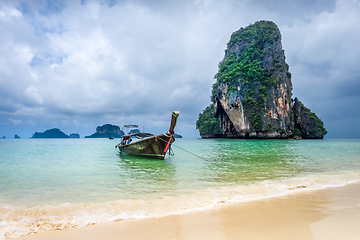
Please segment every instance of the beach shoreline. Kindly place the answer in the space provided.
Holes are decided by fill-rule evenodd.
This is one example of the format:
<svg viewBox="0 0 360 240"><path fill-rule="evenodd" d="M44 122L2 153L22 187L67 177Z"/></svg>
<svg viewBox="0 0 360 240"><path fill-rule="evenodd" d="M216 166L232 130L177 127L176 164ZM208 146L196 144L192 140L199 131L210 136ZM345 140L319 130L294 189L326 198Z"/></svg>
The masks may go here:
<svg viewBox="0 0 360 240"><path fill-rule="evenodd" d="M211 209L190 212L162 217L153 217L141 219L132 219L88 226L80 228L52 231L15 238L20 240L71 239L86 239L90 240L101 239L105 240L126 239L261 239L300 239L304 240L309 239L320 240L343 239L360 240L360 231L359 227L360 221L360 183L358 182L339 187L333 187L317 190L305 190L282 196L246 202L221 204Z"/></svg>

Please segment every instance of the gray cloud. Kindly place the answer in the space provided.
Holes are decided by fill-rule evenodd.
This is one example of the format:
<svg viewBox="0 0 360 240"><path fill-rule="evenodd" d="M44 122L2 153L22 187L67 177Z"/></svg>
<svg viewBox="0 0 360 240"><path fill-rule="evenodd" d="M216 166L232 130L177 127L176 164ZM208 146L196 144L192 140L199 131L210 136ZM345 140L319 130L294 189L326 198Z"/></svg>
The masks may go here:
<svg viewBox="0 0 360 240"><path fill-rule="evenodd" d="M343 114L354 120L359 116L354 100L359 97L358 64L360 57L360 33L356 31L360 18L360 7L357 1L272 1L231 1L193 0L181 1L58 1L18 1L0 3L0 30L4 33L0 41L0 135L13 135L21 131L30 136L35 131L43 131L50 127L57 127L71 131L91 134L97 125L111 123L120 125L123 111L127 123L138 123L155 132L166 131L171 110L181 110L181 115L177 129L180 134L191 137L198 136L195 127L197 116L210 102L210 92L219 61L223 58L224 50L232 32L251 23L262 19L271 20L278 24L283 36L283 45L293 78L294 94L323 119L326 126L333 128L341 118L333 116L333 109L329 106L338 106L339 117ZM345 128L351 128L349 123Z"/></svg>
<svg viewBox="0 0 360 240"><path fill-rule="evenodd" d="M336 83L334 91L336 91L337 92L336 97L341 98L345 98L360 97L359 95L360 87L360 70L359 72L355 72L348 75L350 76L345 76L344 79L345 84L343 83Z"/></svg>

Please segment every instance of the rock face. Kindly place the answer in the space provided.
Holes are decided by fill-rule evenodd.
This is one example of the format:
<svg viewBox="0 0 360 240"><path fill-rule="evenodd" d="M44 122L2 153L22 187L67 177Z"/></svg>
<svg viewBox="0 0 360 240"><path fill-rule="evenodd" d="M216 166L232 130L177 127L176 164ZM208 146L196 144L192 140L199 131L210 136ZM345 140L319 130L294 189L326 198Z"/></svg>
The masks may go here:
<svg viewBox="0 0 360 240"><path fill-rule="evenodd" d="M106 124L100 127L99 125L96 129L96 132L93 134L89 136L84 137L86 138L119 138L123 135L124 135L123 131L121 131L119 126L108 124Z"/></svg>
<svg viewBox="0 0 360 240"><path fill-rule="evenodd" d="M294 135L300 137L304 139L322 139L327 133L327 132L323 126L323 122L313 113L307 108L296 98L294 100L293 110L295 121L295 128Z"/></svg>
<svg viewBox="0 0 360 240"><path fill-rule="evenodd" d="M315 114L304 117L305 111L300 111L299 116L302 122L295 122L292 103L292 85L289 67L285 61L285 54L282 48L280 31L274 22L267 21L260 21L233 33L225 51L224 59L219 64L219 71L215 76L216 82L213 86L211 99L214 105L214 116L220 119L221 132L202 131L202 129L213 129L217 127L203 127L208 123L216 121L212 120L199 121L206 111L210 111L209 106L199 117L197 126L202 137L251 138L286 138L293 137L295 127L304 126L309 126L311 120ZM319 132L305 133L308 128L300 127L301 135L311 138L320 138L324 137Z"/></svg>
<svg viewBox="0 0 360 240"><path fill-rule="evenodd" d="M55 128L51 129L46 131L42 133L38 132L35 132L31 138L69 138L69 136L64 133L59 129Z"/></svg>

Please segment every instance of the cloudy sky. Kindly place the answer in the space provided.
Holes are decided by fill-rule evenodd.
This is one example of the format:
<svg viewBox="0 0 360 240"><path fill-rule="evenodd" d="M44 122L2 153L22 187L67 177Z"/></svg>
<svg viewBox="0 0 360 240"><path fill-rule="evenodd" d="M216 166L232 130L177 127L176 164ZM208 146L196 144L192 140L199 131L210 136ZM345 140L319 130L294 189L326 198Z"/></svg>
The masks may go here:
<svg viewBox="0 0 360 240"><path fill-rule="evenodd" d="M327 137L359 137L360 129L360 1L354 0L192 0L171 1L159 0L57 0L0 0L0 137L13 138L16 133L22 138L29 138L36 131L41 132L51 128L59 128L67 134L78 133L83 137L94 133L97 126L109 123L118 125L127 124L138 124L145 127L146 131L158 134L167 131L172 109L181 111L176 131L185 137L200 137L194 126L199 113L210 104L211 86L231 33L259 20L270 20L276 23L281 31L283 48L292 74L293 94L322 119L328 132Z"/></svg>

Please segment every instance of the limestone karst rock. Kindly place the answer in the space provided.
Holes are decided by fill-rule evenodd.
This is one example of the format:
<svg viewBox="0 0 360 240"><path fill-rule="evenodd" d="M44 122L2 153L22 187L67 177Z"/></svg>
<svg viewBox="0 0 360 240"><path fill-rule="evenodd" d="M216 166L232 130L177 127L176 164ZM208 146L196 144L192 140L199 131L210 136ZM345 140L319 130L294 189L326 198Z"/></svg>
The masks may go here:
<svg viewBox="0 0 360 240"><path fill-rule="evenodd" d="M121 131L119 126L110 124L106 124L102 126L98 126L95 133L89 136L85 136L85 138L120 138L124 133L125 132Z"/></svg>
<svg viewBox="0 0 360 240"><path fill-rule="evenodd" d="M214 107L209 106L199 117L197 126L202 137L252 138L286 138L293 137L295 128L301 131L301 135L310 138L322 138L326 130L305 134L306 128L299 128L299 123L295 121L292 103L292 83L288 65L285 60L285 54L281 42L281 34L276 24L270 21L259 21L245 28L241 28L232 34L223 59L219 64L219 69L215 77L216 81L213 86L211 99ZM298 118L303 120L312 121L317 124L313 129L323 129L322 121L312 120L316 116L313 112L308 117ZM217 124L217 121L203 117L214 113L214 117L220 119L220 129L210 124ZM300 112L305 115L305 110Z"/></svg>
<svg viewBox="0 0 360 240"><path fill-rule="evenodd" d="M77 133L72 133L68 136L70 136L70 138L80 138L80 135Z"/></svg>
<svg viewBox="0 0 360 240"><path fill-rule="evenodd" d="M327 133L327 132L323 126L323 122L313 113L307 108L296 98L294 100L293 111L295 123L294 135L300 137L304 139L322 139Z"/></svg>
<svg viewBox="0 0 360 240"><path fill-rule="evenodd" d="M69 136L64 133L59 129L58 128L55 128L47 130L46 131L42 133L40 132L35 132L31 138L69 138Z"/></svg>

